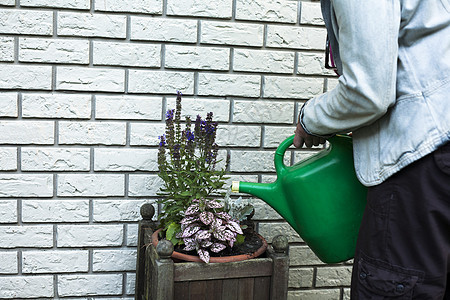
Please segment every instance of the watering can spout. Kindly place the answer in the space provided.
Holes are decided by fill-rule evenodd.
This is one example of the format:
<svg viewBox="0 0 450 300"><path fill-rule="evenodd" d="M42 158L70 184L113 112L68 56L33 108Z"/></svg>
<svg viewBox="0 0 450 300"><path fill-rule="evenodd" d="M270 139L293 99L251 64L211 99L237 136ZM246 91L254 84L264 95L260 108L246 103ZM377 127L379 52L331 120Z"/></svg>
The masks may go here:
<svg viewBox="0 0 450 300"><path fill-rule="evenodd" d="M256 183L248 182L232 181L232 192L239 193L245 193L250 194L261 199L268 204L278 212L286 221L292 225L294 224L294 218L289 209L287 201L284 196L277 181L270 183Z"/></svg>

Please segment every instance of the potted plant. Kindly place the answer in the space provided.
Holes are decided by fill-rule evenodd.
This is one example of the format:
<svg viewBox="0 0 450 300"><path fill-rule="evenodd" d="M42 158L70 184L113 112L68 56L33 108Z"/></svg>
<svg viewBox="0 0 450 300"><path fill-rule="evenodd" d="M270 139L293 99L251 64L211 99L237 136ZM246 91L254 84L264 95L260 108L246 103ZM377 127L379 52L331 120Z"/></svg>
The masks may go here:
<svg viewBox="0 0 450 300"><path fill-rule="evenodd" d="M223 251L243 243L245 239L243 230L248 226L239 224L244 216L248 214L251 209L250 204L242 207L243 214L232 208L229 198L229 193L224 199L225 193L219 191L225 183L226 168L229 163L229 156L224 167L219 169L217 165L221 162L218 157L219 146L215 142L218 123L213 121L213 113L209 112L204 120L199 114L194 122L187 116L183 127L181 121L181 93L177 92L176 108L168 110L166 114L166 127L165 134L159 137L160 141L158 155L159 177L164 181L159 194L162 198L158 201L162 208L158 218L161 224L161 229L157 232L166 239L172 242L178 250L187 252L192 251L196 253L195 257L183 255L176 251L174 257L191 261L216 262L225 260L212 257L211 255L219 256ZM261 244L257 253L248 254L248 258L255 257L264 252L267 245L266 241L260 235ZM153 240L156 246L158 241L156 234ZM246 233L254 234L250 230ZM240 255L239 259L246 259Z"/></svg>
<svg viewBox="0 0 450 300"><path fill-rule="evenodd" d="M221 192L226 179L225 171L229 161L228 156L224 168L219 169L218 146L215 141L218 124L212 120L213 114L209 113L204 121L199 115L193 123L188 116L183 124L181 120L181 93L177 93L176 108L166 113L166 132L160 138L158 158L159 174L163 181L160 194L163 198L158 200L161 210L157 221L153 221L154 207L148 203L141 206L141 214L143 218L139 223L136 287L136 299L219 299L285 299L287 295L287 286L289 265L288 260L288 243L286 237L280 235L274 239L272 247L268 247L266 241L254 231L254 227L250 219L254 208L241 199L231 201L228 193ZM237 250L246 248L250 243L250 237L256 237L259 242L257 249L245 250L241 253Z"/></svg>

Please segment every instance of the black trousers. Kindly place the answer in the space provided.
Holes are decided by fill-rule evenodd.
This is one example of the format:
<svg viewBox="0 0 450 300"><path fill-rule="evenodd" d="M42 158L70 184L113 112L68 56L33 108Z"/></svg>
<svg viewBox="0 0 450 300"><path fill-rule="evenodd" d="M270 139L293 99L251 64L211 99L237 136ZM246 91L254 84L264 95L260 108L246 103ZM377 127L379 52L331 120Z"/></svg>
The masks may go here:
<svg viewBox="0 0 450 300"><path fill-rule="evenodd" d="M434 152L408 166L378 186L369 188L368 201L359 233L352 274L351 299L391 299L450 300L450 158L450 142Z"/></svg>

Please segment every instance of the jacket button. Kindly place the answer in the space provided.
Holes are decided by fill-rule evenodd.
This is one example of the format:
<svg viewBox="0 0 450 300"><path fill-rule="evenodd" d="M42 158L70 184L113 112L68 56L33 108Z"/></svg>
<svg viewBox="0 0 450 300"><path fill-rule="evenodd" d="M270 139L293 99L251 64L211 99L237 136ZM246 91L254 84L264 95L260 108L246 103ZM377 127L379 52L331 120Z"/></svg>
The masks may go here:
<svg viewBox="0 0 450 300"><path fill-rule="evenodd" d="M363 272L361 273L360 273L359 277L361 278L359 279L365 280L367 278L367 274Z"/></svg>
<svg viewBox="0 0 450 300"><path fill-rule="evenodd" d="M396 287L396 292L400 293L404 292L405 288L406 287L402 284L398 284Z"/></svg>

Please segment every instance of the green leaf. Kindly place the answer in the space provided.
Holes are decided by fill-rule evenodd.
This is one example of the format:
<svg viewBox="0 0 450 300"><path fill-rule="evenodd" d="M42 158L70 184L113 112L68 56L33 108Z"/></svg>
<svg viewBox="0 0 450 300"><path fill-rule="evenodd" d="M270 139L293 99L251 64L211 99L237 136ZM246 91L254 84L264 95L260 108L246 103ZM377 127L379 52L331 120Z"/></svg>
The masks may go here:
<svg viewBox="0 0 450 300"><path fill-rule="evenodd" d="M170 223L166 231L166 239L170 240L171 242L174 239L177 232L181 231L181 225L174 222L171 223Z"/></svg>
<svg viewBox="0 0 450 300"><path fill-rule="evenodd" d="M237 244L241 244L244 243L245 239L245 236L241 234L237 234L239 235L236 235L236 242Z"/></svg>

